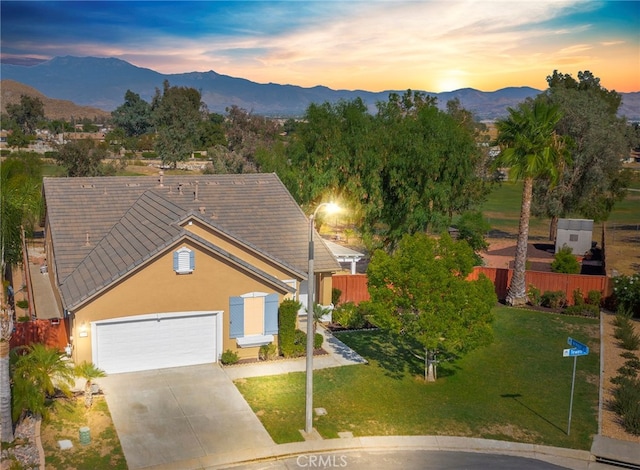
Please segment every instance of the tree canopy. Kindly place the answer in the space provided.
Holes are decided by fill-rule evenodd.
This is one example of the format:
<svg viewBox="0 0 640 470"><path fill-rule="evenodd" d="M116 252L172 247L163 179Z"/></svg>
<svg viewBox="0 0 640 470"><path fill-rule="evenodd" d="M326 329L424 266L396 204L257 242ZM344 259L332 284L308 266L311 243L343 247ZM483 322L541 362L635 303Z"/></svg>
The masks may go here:
<svg viewBox="0 0 640 470"><path fill-rule="evenodd" d="M475 140L475 129L463 120L470 118L457 106L450 107L452 114L439 110L433 98L421 93L408 91L403 95L391 94L388 102L378 102L376 114L372 114L362 100L342 101L335 104L310 105L303 119L299 124L286 151L286 160L292 170L284 175L283 180L298 202L304 205L311 205L328 196L341 199L353 215L365 239L380 241L382 245L391 248L406 234L429 230L438 231L450 223L453 214L459 213L479 202L485 193L478 169L483 157Z"/></svg>
<svg viewBox="0 0 640 470"><path fill-rule="evenodd" d="M457 354L467 352L489 342L492 337L493 308L497 300L492 282L484 276L474 281L466 280L474 265L474 252L465 241L453 241L447 233L438 239L419 233L404 236L392 254L379 250L374 253L367 272L373 322L380 327L421 346L420 356L425 362L425 380L435 380L436 353Z"/></svg>
<svg viewBox="0 0 640 470"><path fill-rule="evenodd" d="M186 160L194 150L198 134L198 128L204 117L204 105L201 101L201 95L199 91L193 88L172 86L165 80L162 93L157 89L151 106L153 121L157 133L154 148L163 163L175 167L178 162Z"/></svg>
<svg viewBox="0 0 640 470"><path fill-rule="evenodd" d="M74 177L99 176L105 175L105 166L101 161L107 157L107 152L104 146L98 145L91 139L83 139L85 140L73 141L59 146L55 156L56 162L65 169L67 176Z"/></svg>
<svg viewBox="0 0 640 470"><path fill-rule="evenodd" d="M607 219L616 202L625 198L628 175L622 171L622 159L627 156L633 145L626 119L616 117L621 101L621 95L602 87L599 79L589 72L579 72L577 81L569 75L555 72L547 78L549 89L537 99L557 106L563 116L556 125L556 133L567 140L571 158L569 164L565 165L556 184L550 185L548 180L541 180L534 190L534 204L531 212L552 218L550 237L554 238L557 218L575 214L600 221Z"/></svg>
<svg viewBox="0 0 640 470"><path fill-rule="evenodd" d="M21 131L26 135L31 135L35 133L38 123L44 119L44 107L43 103L39 98L26 95L20 95L20 104L7 104L6 109L9 116L18 126Z"/></svg>
<svg viewBox="0 0 640 470"><path fill-rule="evenodd" d="M42 163L39 157L35 154L23 152L17 152L4 160L0 166L0 242L2 253L2 270L6 264L14 265L22 262L21 231L21 226L30 233L37 224L42 207L41 189Z"/></svg>
<svg viewBox="0 0 640 470"><path fill-rule="evenodd" d="M153 123L151 105L145 101L137 94L127 89L124 98L124 103L112 112L112 120L114 125L122 129L127 137L139 137L153 130Z"/></svg>

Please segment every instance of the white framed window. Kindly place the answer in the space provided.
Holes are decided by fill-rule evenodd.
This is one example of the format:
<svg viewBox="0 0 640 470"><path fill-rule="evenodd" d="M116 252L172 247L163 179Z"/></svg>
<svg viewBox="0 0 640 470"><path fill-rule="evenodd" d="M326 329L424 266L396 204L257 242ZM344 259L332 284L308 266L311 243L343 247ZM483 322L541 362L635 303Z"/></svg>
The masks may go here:
<svg viewBox="0 0 640 470"><path fill-rule="evenodd" d="M185 247L183 247L173 252L173 270L178 274L189 274L193 272L195 268L195 252Z"/></svg>

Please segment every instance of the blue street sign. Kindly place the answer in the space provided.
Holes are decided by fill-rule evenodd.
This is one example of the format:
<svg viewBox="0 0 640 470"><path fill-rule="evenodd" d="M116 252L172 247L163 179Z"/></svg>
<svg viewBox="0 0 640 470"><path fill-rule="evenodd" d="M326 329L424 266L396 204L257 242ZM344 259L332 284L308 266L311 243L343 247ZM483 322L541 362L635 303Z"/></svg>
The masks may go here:
<svg viewBox="0 0 640 470"><path fill-rule="evenodd" d="M572 357L583 356L588 354L588 351L586 351L576 348L573 348L569 349L564 349L563 352L563 357Z"/></svg>
<svg viewBox="0 0 640 470"><path fill-rule="evenodd" d="M571 346L575 349L581 350L585 353L580 355L585 355L589 353L589 348L585 345L584 344L577 341L570 337L569 337L567 343Z"/></svg>

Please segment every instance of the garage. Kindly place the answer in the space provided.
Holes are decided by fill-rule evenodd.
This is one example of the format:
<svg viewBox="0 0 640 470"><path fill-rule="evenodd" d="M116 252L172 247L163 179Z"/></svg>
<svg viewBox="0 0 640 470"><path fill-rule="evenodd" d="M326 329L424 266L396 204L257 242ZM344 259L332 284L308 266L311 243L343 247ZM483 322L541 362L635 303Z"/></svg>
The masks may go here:
<svg viewBox="0 0 640 470"><path fill-rule="evenodd" d="M92 353L93 361L98 367L111 374L209 363L216 362L221 353L222 341L222 312L184 312L162 313L117 318L92 322Z"/></svg>

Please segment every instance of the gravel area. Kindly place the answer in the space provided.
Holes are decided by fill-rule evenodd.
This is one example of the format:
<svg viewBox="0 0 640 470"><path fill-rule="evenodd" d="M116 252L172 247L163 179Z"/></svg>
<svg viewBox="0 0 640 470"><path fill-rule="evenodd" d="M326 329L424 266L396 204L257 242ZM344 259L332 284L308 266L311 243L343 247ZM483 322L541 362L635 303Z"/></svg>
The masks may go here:
<svg viewBox="0 0 640 470"><path fill-rule="evenodd" d="M2 452L1 460L2 464L1 469L9 468L13 459L17 460L22 464L24 469L36 469L40 468L40 455L36 441L37 427L37 420L29 415L19 423L15 432L15 441L16 445Z"/></svg>

